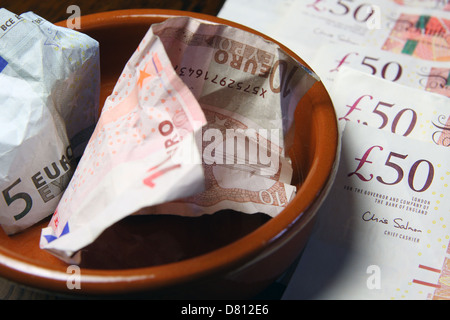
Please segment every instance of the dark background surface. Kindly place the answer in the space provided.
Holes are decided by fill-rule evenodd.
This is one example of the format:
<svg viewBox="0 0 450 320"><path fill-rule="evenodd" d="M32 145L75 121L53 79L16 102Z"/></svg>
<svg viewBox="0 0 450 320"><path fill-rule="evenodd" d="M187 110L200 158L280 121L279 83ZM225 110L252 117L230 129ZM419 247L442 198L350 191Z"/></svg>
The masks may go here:
<svg viewBox="0 0 450 320"><path fill-rule="evenodd" d="M85 15L95 13L114 10L146 8L149 9L170 9L197 12L213 15L217 15L226 0L96 0L75 0L68 1L50 0L2 0L0 6L14 13L21 14L28 11L32 11L47 20L53 23L69 18L72 12L67 13L67 8L71 5L77 5L81 11L81 15Z"/></svg>

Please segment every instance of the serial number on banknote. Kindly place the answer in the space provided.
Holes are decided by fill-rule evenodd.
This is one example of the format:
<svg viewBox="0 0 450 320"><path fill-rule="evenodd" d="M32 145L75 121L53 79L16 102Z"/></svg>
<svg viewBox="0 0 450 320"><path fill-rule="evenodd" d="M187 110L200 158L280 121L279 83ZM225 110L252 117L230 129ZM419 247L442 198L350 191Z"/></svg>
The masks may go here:
<svg viewBox="0 0 450 320"><path fill-rule="evenodd" d="M199 68L195 69L191 67L179 67L177 64L174 68L177 73L179 77L191 77L204 80L202 81L209 81L213 84L226 88L241 91L245 93L256 95L265 98L265 94L268 92L263 87L254 85L240 81L237 81L228 77L217 74L210 74L209 71L205 71Z"/></svg>

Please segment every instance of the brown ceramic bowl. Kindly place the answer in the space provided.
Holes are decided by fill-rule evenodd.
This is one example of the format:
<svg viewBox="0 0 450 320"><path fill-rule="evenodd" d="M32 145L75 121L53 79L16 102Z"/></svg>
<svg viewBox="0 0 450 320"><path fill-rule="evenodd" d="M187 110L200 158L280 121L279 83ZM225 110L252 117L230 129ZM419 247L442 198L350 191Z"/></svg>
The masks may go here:
<svg viewBox="0 0 450 320"><path fill-rule="evenodd" d="M17 235L8 237L0 230L0 276L33 287L61 293L95 296L100 295L139 294L145 293L147 297L164 298L223 298L240 299L253 297L277 279L296 259L304 247L312 229L316 213L328 191L334 177L338 150L338 133L335 113L329 96L321 82L317 82L302 99L295 113L296 130L294 144L289 153L293 162L298 193L282 213L270 220L263 215L243 215L227 212L201 218L189 219L171 216L165 217L133 217L125 219L106 231L95 244L88 248L81 270L81 290L69 290L66 285L69 275L66 264L39 248L40 229L48 224L47 220ZM143 9L139 10L124 10L88 15L81 18L81 30L99 41L101 56L101 81L102 102L109 95L124 66L151 24L161 22L172 16L187 15L197 18L225 24L254 33L273 41L266 36L243 26L216 17L179 11ZM280 44L282 48L300 62L306 65L298 56Z"/></svg>

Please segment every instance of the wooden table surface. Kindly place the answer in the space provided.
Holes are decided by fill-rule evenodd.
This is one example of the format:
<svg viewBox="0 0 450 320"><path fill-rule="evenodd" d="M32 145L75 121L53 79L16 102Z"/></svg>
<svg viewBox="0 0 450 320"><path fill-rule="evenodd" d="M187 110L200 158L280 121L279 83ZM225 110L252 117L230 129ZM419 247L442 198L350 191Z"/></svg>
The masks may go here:
<svg viewBox="0 0 450 320"><path fill-rule="evenodd" d="M182 10L203 13L213 15L217 15L226 0L96 0L68 0L2 0L0 6L16 14L21 14L28 11L32 11L38 15L53 23L68 19L72 13L71 11L67 12L67 8L71 5L77 5L80 9L82 15L107 11L123 9L153 8Z"/></svg>

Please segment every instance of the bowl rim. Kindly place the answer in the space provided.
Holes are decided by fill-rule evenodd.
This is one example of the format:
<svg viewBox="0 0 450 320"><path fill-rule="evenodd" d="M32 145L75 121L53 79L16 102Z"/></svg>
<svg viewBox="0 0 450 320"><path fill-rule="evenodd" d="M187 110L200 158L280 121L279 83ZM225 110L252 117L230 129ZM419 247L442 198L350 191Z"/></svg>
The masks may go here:
<svg viewBox="0 0 450 320"><path fill-rule="evenodd" d="M297 194L282 212L249 234L219 249L188 259L158 266L119 270L81 269L81 280L82 290L74 290L84 294L98 294L127 293L148 290L157 290L172 285L184 283L241 265L247 265L256 259L261 259L260 253L270 247L270 251L276 250L299 232L311 221L326 195L333 180L338 159L339 142L336 116L329 95L321 81L317 81L307 94L313 95L314 103L325 106L315 110L314 120L321 130L324 138L336 141L334 149L320 143L316 144L315 156L307 176ZM158 19L164 20L176 16L187 16L198 19L228 25L255 34L275 43L293 58L311 69L306 62L284 45L272 38L248 27L216 16L185 11L164 9L125 9L109 11L81 16L81 32L87 28L105 27L119 23L138 24L143 20ZM47 265L17 255L0 246L0 276L31 286L59 292L68 292L66 284L68 273L56 267L52 269ZM288 234L287 238L280 239L282 234ZM64 26L63 20L56 25ZM70 293L78 293L71 289Z"/></svg>

